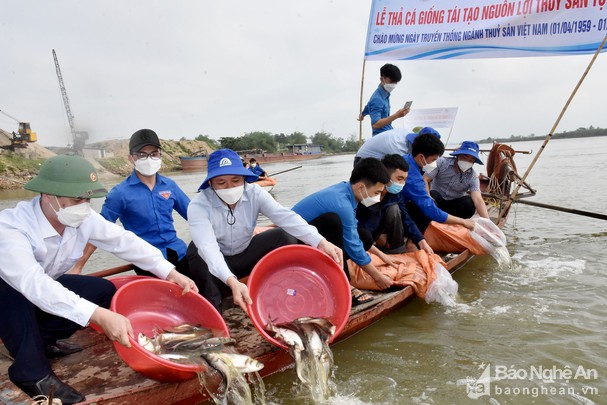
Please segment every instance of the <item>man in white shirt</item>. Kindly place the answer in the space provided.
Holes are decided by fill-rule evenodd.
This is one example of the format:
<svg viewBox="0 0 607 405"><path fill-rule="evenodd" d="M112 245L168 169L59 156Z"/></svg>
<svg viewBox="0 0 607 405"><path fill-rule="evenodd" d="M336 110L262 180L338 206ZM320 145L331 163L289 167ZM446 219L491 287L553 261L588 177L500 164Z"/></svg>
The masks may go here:
<svg viewBox="0 0 607 405"><path fill-rule="evenodd" d="M219 310L221 306L222 295L220 289L220 283L226 284L231 290L235 304L241 306L246 312L246 305L252 303L247 286L238 279L249 275L256 263L269 252L284 245L296 244L300 240L327 253L338 263L342 263L342 253L340 249L323 238L314 227L310 225L296 213L276 202L270 194L257 185L247 183L257 180L258 176L244 168L237 153L229 149L221 149L214 152L209 156L207 177L199 189L200 193L193 198L188 208L188 219L192 240L187 253L192 275L200 289L200 293ZM258 216L261 212L279 227L253 236Z"/></svg>
<svg viewBox="0 0 607 405"><path fill-rule="evenodd" d="M54 397L61 399L63 404L77 403L86 399L83 395L59 379L52 371L48 358L65 355L78 350L57 341L66 338L92 321L100 326L109 338L130 347L128 336L133 337L133 330L128 319L107 309L116 290L111 282L101 278L79 275L65 274L81 256L87 242L153 273L160 278L175 282L186 291L197 290L194 282L176 271L171 263L165 260L161 252L133 234L106 220L90 208L90 199L106 196L107 191L98 180L95 170L88 160L75 156L55 156L45 161L38 174L23 187L41 194L30 201L21 202L14 208L0 212L0 307L0 338L14 360L9 369L9 379L30 396L49 395L51 385L54 385Z"/></svg>
<svg viewBox="0 0 607 405"><path fill-rule="evenodd" d="M403 128L397 128L395 129L387 130L365 141L358 150L355 157L355 164L362 159L371 157L380 160L386 155L392 154L406 155L409 151L406 137L410 131Z"/></svg>
<svg viewBox="0 0 607 405"><path fill-rule="evenodd" d="M440 134L433 127L424 127L417 133L409 131L403 128L392 129L381 133L364 142L357 152L355 157L354 164L363 159L371 157L380 160L386 155L395 154L403 156L411 152L411 146L416 137L428 133L434 135L439 139L441 138Z"/></svg>

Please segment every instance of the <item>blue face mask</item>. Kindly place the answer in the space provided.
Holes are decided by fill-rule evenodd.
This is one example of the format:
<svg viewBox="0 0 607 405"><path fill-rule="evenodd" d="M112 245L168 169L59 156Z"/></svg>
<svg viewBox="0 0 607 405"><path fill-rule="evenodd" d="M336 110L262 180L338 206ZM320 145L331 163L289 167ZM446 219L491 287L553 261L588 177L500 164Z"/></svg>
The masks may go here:
<svg viewBox="0 0 607 405"><path fill-rule="evenodd" d="M393 181L392 181L390 185L386 187L387 192L393 194L397 194L401 192L404 187L405 183L397 183Z"/></svg>

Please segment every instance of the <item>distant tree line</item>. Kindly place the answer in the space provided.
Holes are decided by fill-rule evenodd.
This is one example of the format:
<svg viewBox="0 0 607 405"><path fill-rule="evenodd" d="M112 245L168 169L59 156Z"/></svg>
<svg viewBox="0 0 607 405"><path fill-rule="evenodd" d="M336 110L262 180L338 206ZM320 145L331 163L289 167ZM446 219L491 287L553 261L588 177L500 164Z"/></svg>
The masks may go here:
<svg viewBox="0 0 607 405"><path fill-rule="evenodd" d="M556 139L575 138L603 136L607 136L607 129L591 126L587 128L581 127L573 131L567 131L553 134L552 138ZM508 138L494 138L490 137L476 141L477 143L512 142L539 140L543 140L548 135L538 135L533 134L525 136L519 135L512 135Z"/></svg>
<svg viewBox="0 0 607 405"><path fill-rule="evenodd" d="M307 144L309 139L310 143L321 146L323 152L331 153L350 152L356 152L358 149L358 142L355 136L351 135L347 141L342 138L334 137L331 133L323 132L318 132L312 136L308 137L303 132L296 132L286 135L282 133L278 134L273 134L269 132L259 131L250 132L238 137L221 137L218 142L206 135L199 135L194 139L206 142L212 149L227 148L237 151L261 151L271 153L283 152L287 150L287 145L300 144Z"/></svg>

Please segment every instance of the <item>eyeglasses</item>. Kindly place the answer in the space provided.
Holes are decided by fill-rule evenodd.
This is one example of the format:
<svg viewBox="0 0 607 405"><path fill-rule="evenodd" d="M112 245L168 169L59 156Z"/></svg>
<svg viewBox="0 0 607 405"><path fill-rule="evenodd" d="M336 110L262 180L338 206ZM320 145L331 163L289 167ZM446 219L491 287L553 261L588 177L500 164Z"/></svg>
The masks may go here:
<svg viewBox="0 0 607 405"><path fill-rule="evenodd" d="M133 156L137 157L137 159L145 160L149 157L154 160L156 160L160 159L162 155L160 151L155 151L150 153L142 152L132 153L132 157Z"/></svg>

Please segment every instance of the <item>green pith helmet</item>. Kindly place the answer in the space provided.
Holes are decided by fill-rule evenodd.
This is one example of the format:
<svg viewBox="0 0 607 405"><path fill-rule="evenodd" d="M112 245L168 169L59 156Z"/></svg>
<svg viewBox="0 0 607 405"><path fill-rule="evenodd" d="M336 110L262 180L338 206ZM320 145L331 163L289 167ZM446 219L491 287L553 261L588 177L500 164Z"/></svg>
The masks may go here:
<svg viewBox="0 0 607 405"><path fill-rule="evenodd" d="M95 198L107 196L107 191L100 182L93 166L88 160L78 156L63 155L59 155L47 159L40 168L39 173L23 187L28 190L62 197L83 198Z"/></svg>

